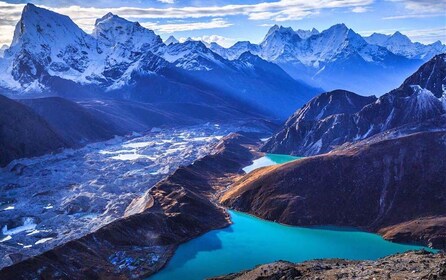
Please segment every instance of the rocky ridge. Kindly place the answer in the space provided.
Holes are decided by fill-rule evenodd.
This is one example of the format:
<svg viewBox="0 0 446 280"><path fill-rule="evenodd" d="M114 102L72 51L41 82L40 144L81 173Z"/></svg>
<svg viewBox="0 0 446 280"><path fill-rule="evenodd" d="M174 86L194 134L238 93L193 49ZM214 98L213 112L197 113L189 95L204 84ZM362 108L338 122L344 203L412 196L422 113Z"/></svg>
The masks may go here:
<svg viewBox="0 0 446 280"><path fill-rule="evenodd" d="M282 261L258 266L254 269L215 278L211 279L218 280L244 280L277 279L297 279L301 280L310 279L324 279L328 280L351 279L365 280L372 279L419 279L434 280L446 279L446 256L443 254L433 254L422 251L414 251L405 253L393 255L374 261L351 261L340 259L315 260L297 264Z"/></svg>

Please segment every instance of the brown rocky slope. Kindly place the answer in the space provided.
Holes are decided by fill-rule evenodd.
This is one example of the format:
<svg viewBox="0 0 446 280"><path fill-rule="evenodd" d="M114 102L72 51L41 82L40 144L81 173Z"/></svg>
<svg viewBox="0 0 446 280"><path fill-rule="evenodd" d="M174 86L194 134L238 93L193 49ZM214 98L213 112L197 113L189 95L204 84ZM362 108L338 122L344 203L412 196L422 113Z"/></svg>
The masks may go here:
<svg viewBox="0 0 446 280"><path fill-rule="evenodd" d="M325 225L352 226L380 233L392 240L427 244L439 248L445 248L446 226L442 217L446 217L446 176L444 172L446 168L446 132L422 132L394 139L385 139L381 141L362 141L331 153L307 158L281 165L263 168L250 173L230 188L222 198L222 203L228 207L255 215L262 218L292 225ZM396 229L407 231L410 227L410 233L404 234ZM420 222L411 225L414 220L430 222Z"/></svg>

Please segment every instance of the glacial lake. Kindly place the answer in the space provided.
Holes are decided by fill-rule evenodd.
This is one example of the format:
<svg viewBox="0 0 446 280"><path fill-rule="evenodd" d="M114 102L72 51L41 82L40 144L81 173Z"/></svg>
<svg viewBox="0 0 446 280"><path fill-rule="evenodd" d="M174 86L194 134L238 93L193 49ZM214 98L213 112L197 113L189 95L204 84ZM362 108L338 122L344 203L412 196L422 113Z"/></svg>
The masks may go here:
<svg viewBox="0 0 446 280"><path fill-rule="evenodd" d="M230 210L232 225L223 229L211 231L179 246L173 257L163 270L149 278L149 280L171 280L175 279L190 280L199 280L253 268L257 265L282 260L294 262L302 262L308 260L323 258L342 258L354 260L372 260L389 255L406 251L423 249L435 251L429 248L420 246L393 243L385 240L379 235L347 228L327 227L294 227L263 220L247 214ZM280 163L298 159L294 157L273 155L266 155L268 160L289 159ZM263 161L257 161L256 167L245 171L247 173L262 166L271 165L265 158Z"/></svg>
<svg viewBox="0 0 446 280"><path fill-rule="evenodd" d="M254 170L262 167L285 163L288 162L302 158L303 157L297 157L288 155L276 154L266 154L265 156L261 157L258 159L254 160L252 164L243 168L244 173L249 173Z"/></svg>

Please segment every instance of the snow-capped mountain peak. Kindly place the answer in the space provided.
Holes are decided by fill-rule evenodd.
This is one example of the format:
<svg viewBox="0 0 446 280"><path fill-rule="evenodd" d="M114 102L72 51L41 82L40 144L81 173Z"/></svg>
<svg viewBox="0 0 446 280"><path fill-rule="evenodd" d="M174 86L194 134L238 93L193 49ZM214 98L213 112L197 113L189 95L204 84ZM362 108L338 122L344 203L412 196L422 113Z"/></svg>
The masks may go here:
<svg viewBox="0 0 446 280"><path fill-rule="evenodd" d="M347 40L349 44L362 45L367 44L362 37L351 29L349 29L346 25L342 23L343 24L338 24L334 25L328 29L320 33L321 37L328 41L328 47L334 48L338 48L342 45L346 43Z"/></svg>
<svg viewBox="0 0 446 280"><path fill-rule="evenodd" d="M103 51L94 38L83 31L68 17L28 3L24 8L20 19L16 26L12 43L10 48L6 50L2 68L7 68L5 71L7 75L1 80L9 87L16 88L21 88L26 90L42 90L43 86L40 85L39 78L46 75L60 76L80 82L86 82L86 77L95 70L89 69L92 61L98 60Z"/></svg>
<svg viewBox="0 0 446 280"><path fill-rule="evenodd" d="M367 37L365 37L365 39L369 44L373 44L382 46L389 38L391 36L379 33L374 33Z"/></svg>
<svg viewBox="0 0 446 280"><path fill-rule="evenodd" d="M182 43L168 45L162 54L160 54L164 59L172 63L178 67L188 70L197 71L197 70L202 71L202 70L207 71L214 69L216 67L224 66L225 62L223 58L212 51L201 41L195 41L191 39L186 41Z"/></svg>
<svg viewBox="0 0 446 280"><path fill-rule="evenodd" d="M311 30L307 30L299 29L295 31L299 36L300 38L305 39L306 39L312 36L312 35L316 35L320 33L319 32L317 29L313 28Z"/></svg>
<svg viewBox="0 0 446 280"><path fill-rule="evenodd" d="M301 39L291 27L286 27L275 25L274 26L270 28L262 43L260 44L267 44L267 42L275 41L292 40L299 40Z"/></svg>
<svg viewBox="0 0 446 280"><path fill-rule="evenodd" d="M179 43L179 42L174 36L170 36L164 43L168 46L168 45L175 44Z"/></svg>
<svg viewBox="0 0 446 280"><path fill-rule="evenodd" d="M63 47L68 44L78 43L79 44L88 44L90 40L88 35L81 29L67 16L59 14L43 8L37 7L32 4L27 4L24 8L20 19L16 26L11 47L24 44L32 44L36 46L40 44L48 45L54 47ZM93 47L89 45L86 47Z"/></svg>
<svg viewBox="0 0 446 280"><path fill-rule="evenodd" d="M403 43L412 43L412 42L407 36L402 34L401 32L397 31L388 39L390 39L402 42Z"/></svg>
<svg viewBox="0 0 446 280"><path fill-rule="evenodd" d="M221 46L217 45L211 44L210 49L221 56L227 59L232 60L238 59L243 53L248 52L252 53L253 54L259 54L260 50L260 49L259 45L253 44L251 42L247 41L239 41L229 48L225 48Z"/></svg>
<svg viewBox="0 0 446 280"><path fill-rule="evenodd" d="M391 35L375 33L368 37L364 38L368 43L384 47L390 51L395 54L404 56L411 59L418 59L427 60L431 58L437 54L446 52L446 45L444 45L438 41L432 44L426 45L417 42L413 42L405 35L398 31Z"/></svg>
<svg viewBox="0 0 446 280"><path fill-rule="evenodd" d="M270 36L280 28L280 26L276 24L274 25L270 28L265 36L264 40Z"/></svg>
<svg viewBox="0 0 446 280"><path fill-rule="evenodd" d="M109 47L116 47L117 45L121 45L125 46L133 51L137 51L143 48L148 49L152 49L158 47L162 44L161 38L152 31L143 27L137 22L131 22L125 19L111 13L109 13L97 20L92 34L98 41Z"/></svg>
<svg viewBox="0 0 446 280"><path fill-rule="evenodd" d="M264 40L260 43L261 53L261 57L267 60L272 61L277 60L286 61L295 60L295 54L294 49L299 45L302 40L300 36L290 27L286 28L282 26L274 25L268 32Z"/></svg>

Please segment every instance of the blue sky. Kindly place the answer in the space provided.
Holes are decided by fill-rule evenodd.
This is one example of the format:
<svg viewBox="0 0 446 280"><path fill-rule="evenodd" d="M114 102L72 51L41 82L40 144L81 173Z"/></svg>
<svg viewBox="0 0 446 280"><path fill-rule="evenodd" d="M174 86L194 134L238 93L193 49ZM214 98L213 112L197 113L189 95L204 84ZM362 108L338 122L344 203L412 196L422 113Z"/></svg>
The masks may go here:
<svg viewBox="0 0 446 280"><path fill-rule="evenodd" d="M374 32L391 34L398 30L407 35L414 41L429 43L439 40L446 43L446 0L244 0L140 0L122 0L106 1L76 0L72 1L64 0L53 1L47 0L35 0L34 4L45 7L70 16L81 27L88 32L93 28L95 19L110 11L132 21L138 21L144 26L154 30L164 38L172 35L183 39L190 37L207 41L215 41L227 46L239 40L248 40L256 43L262 40L270 26L276 24L293 27L295 29L310 29L314 27L323 30L337 23L343 23L362 35L368 35ZM15 0L0 0L0 44L11 42L15 22L19 19L21 10L27 1Z"/></svg>

